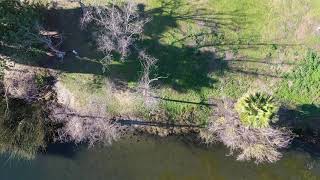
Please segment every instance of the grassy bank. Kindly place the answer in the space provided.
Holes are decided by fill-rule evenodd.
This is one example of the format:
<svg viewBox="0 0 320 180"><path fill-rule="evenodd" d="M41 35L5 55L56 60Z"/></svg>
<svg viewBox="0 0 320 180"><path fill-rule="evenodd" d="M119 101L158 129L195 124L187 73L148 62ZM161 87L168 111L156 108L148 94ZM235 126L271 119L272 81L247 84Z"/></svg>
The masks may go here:
<svg viewBox="0 0 320 180"><path fill-rule="evenodd" d="M16 69L12 68L13 79L23 79L25 92L21 98L30 94L31 101L40 96L36 94L31 96L28 87L34 86L35 90L52 90L46 82L52 80L55 87L50 95L54 108L50 107L54 118L65 126L58 133L62 141L88 142L93 143L100 141L97 137L108 138L108 145L114 140L107 137L114 132L118 138L118 126L111 120L118 120L131 125L150 125L151 129L160 135L158 127L165 127L164 135L172 133L165 129L181 128L184 133L193 128L206 127L213 118L213 113L219 111L219 99L229 99L231 104L248 92L260 92L270 94L281 106L280 110L290 107L294 114L285 113L285 117L278 117L278 112L273 112L262 119L272 118L287 119L293 114L300 120L317 119L320 100L320 59L318 54L320 38L318 30L320 19L320 4L315 0L298 1L280 0L265 1L253 0L200 0L196 1L178 0L137 0L140 14L152 18L144 27L143 35L137 39L134 49L144 49L149 55L158 59L156 67L152 68L148 78L162 77L152 83L150 93L146 95L142 91L140 78L143 72L137 52L129 54L122 62L118 53L114 55L107 66L102 66L104 55L97 46L98 28L95 24L86 29L81 29L79 24L81 16L79 4L66 1L49 5L40 5L44 19L45 33L57 34L48 38L54 42L59 40L59 33L63 34L63 42L52 49L48 48L36 43L20 46L26 51L36 47L48 53L37 58L20 54L13 49L13 54L7 54L17 63L44 67L49 74L36 74L32 68ZM6 127L7 124L2 124L4 129L13 129L14 134L23 146L0 143L5 149L22 149L22 156L25 151L30 151L30 158L38 148L43 146L43 125L39 118L25 116L30 111L34 111L35 116L39 115L32 105L24 104L28 110L22 112L29 122L24 127L24 119L11 118L15 127ZM30 16L31 20L22 25L33 31L34 22L40 16ZM51 51L60 48L67 53L60 60ZM20 28L17 24L27 16L23 10L23 17L13 13L19 20L11 26ZM21 32L10 29L4 33L14 34L18 39ZM231 105L224 113L237 116ZM86 0L85 4L99 4L106 1ZM29 133L31 130L34 134L21 138L19 133ZM37 6L25 4L26 8L30 6L34 12L38 12ZM37 138L34 143L28 143L32 136ZM1 22L0 26L9 27L8 22ZM57 82L51 77L51 73L57 75ZM5 141L10 141L9 134L5 134ZM9 48L18 46L16 41L13 46L4 45ZM249 112L250 116L256 112L256 108ZM257 103L253 106L260 108L261 104ZM318 123L307 123L310 127ZM30 69L28 80L24 79L27 75ZM46 4L45 0L36 2ZM20 10L18 5L14 10ZM236 124L234 128L241 127ZM21 41L29 41L22 38ZM15 82L11 80L14 87ZM227 132L229 127L225 126Z"/></svg>
<svg viewBox="0 0 320 180"><path fill-rule="evenodd" d="M155 75L166 77L155 84L157 94L163 98L160 102L160 106L167 118L171 121L189 121L199 124L205 124L212 110L206 106L196 105L188 102L208 104L211 99L226 97L236 99L248 91L266 91L277 96L287 103L318 103L310 99L317 95L315 91L313 95L307 93L305 97L298 94L288 94L289 89L283 85L288 83L288 75L301 64L309 49L318 50L319 36L316 30L319 20L320 5L316 0L300 1L262 1L254 0L238 1L230 0L208 1L151 1L138 1L145 5L144 10L153 19L147 26L141 46L146 47L149 53L159 59ZM126 63L116 61L110 65L105 76L110 82L116 85L121 84L130 89L136 86L140 72L139 63L132 57ZM72 87L74 82L69 80L79 75L76 79L88 85L88 93L101 97L111 96L104 92L108 85L103 85L103 93L100 87L91 86L92 80L91 75L71 74L65 73L63 77L66 87L70 87L70 91L76 94L86 92ZM121 114L114 106L105 110L112 114ZM88 4L97 4L101 1L83 1ZM134 109L144 109L139 102ZM80 44L78 49L85 49L86 44ZM82 104L83 98L92 97L86 95L79 99ZM317 87L317 81L309 86ZM89 51L81 53L90 55ZM305 87L297 87L297 91ZM101 73L93 71L94 75Z"/></svg>

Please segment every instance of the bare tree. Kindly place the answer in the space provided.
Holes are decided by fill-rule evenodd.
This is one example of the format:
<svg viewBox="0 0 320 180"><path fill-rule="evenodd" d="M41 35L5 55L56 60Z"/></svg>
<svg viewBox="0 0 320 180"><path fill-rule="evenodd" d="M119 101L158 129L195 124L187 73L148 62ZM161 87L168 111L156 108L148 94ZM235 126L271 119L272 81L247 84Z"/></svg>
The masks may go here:
<svg viewBox="0 0 320 180"><path fill-rule="evenodd" d="M140 38L140 36L143 32L144 26L150 19L142 16L139 12L136 4L132 1L128 1L124 3L116 3L116 1L112 1L110 5L106 6L92 7L82 7L83 11L83 16L81 20L81 26L83 27L90 23L96 24L99 28L97 41L98 47L102 52L104 52L107 58L105 59L109 59L112 57L112 53L115 52L120 53L122 62L129 55L130 49L134 44L135 41Z"/></svg>
<svg viewBox="0 0 320 180"><path fill-rule="evenodd" d="M270 162L274 162L280 159L282 155L279 151L279 149L286 148L290 143L293 137L292 132L287 129L283 128L275 128L271 127L263 128L250 128L243 125L240 120L237 113L233 111L233 102L229 101L221 101L218 105L215 117L208 126L207 133L210 133L206 137L207 142L221 141L224 144L230 149L231 153L235 152L239 152L237 159L240 160L248 160L255 159L255 163Z"/></svg>
<svg viewBox="0 0 320 180"><path fill-rule="evenodd" d="M154 107L157 103L157 101L153 96L153 94L151 84L156 81L163 78L168 78L166 77L159 76L157 77L151 78L151 71L157 67L156 64L158 61L159 60L150 55L148 55L144 50L139 52L139 59L143 70L140 78L139 83L138 89L141 93L144 99L144 103L149 107L154 108Z"/></svg>
<svg viewBox="0 0 320 180"><path fill-rule="evenodd" d="M143 97L144 96L149 96L150 94L150 84L155 81L159 79L160 78L156 78L150 79L150 73L152 69L153 68L154 68L158 60L158 59L147 54L146 53L145 51L140 51L139 55L140 63L143 69L142 75L141 75L139 83L139 88L141 89Z"/></svg>

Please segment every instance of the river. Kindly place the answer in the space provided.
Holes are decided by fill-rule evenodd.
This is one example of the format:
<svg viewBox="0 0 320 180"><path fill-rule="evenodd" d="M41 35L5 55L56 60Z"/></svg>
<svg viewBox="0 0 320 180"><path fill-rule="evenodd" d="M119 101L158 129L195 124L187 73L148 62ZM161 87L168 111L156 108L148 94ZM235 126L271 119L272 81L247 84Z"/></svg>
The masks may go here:
<svg viewBox="0 0 320 180"><path fill-rule="evenodd" d="M231 156L225 156L228 152L223 146L217 145L210 147L206 147L200 146L176 137L163 138L151 137L134 137L121 140L115 143L110 147L98 147L89 149L84 146L64 145L50 145L47 152L40 155L34 160L30 161L17 160L3 155L0 160L0 179L3 180L242 180L279 180L307 180L320 179L320 159L313 157L306 153L295 150L291 150L285 153L284 158L280 161L274 164L257 165L252 162L238 162Z"/></svg>

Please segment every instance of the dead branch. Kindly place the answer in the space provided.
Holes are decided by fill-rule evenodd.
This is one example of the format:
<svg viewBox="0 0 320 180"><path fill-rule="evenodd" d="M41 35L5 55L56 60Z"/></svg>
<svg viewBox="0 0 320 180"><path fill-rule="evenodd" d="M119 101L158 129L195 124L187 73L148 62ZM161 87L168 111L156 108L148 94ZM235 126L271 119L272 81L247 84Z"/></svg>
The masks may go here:
<svg viewBox="0 0 320 180"><path fill-rule="evenodd" d="M154 97L152 90L151 84L156 81L163 78L168 78L166 77L158 76L160 77L151 78L151 71L156 68L156 63L159 61L155 57L148 55L144 50L139 52L139 57L140 63L142 67L143 72L142 73L139 82L138 89L141 93L143 98L144 98L144 102L147 106L152 108L156 106L157 102L157 101Z"/></svg>
<svg viewBox="0 0 320 180"><path fill-rule="evenodd" d="M141 75L139 83L139 88L141 89L142 93L142 95L146 97L150 95L150 84L155 81L161 78L162 77L158 77L151 79L150 78L150 72L155 66L158 60L158 59L147 54L146 53L145 51L140 51L139 53L139 57L140 63L143 69L142 75Z"/></svg>

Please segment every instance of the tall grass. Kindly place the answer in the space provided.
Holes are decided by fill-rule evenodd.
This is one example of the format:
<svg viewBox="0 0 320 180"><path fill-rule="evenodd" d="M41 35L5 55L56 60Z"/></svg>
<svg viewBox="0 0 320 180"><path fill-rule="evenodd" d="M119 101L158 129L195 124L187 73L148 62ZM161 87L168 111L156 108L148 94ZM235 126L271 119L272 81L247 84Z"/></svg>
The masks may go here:
<svg viewBox="0 0 320 180"><path fill-rule="evenodd" d="M41 106L36 104L31 105L26 103L22 100L14 99L10 99L8 105L9 108L7 109L6 101L1 97L0 110L1 110L0 117L0 152L4 153L8 153L12 157L27 159L33 159L39 150L43 149L46 145L45 138L45 134L44 115Z"/></svg>
<svg viewBox="0 0 320 180"><path fill-rule="evenodd" d="M309 52L305 58L301 62L291 73L287 74L286 79L282 83L280 87L277 92L277 95L281 98L292 103L303 104L319 104L320 102L320 56L313 52Z"/></svg>

